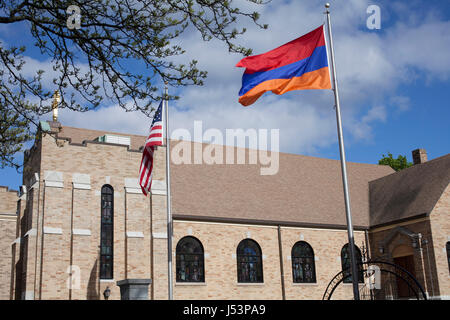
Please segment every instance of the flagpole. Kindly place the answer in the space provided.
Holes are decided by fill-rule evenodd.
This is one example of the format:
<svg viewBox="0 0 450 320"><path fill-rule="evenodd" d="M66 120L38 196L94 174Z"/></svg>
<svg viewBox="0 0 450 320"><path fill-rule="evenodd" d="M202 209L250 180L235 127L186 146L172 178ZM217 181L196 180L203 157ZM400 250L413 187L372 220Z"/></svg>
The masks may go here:
<svg viewBox="0 0 450 320"><path fill-rule="evenodd" d="M168 91L167 82L165 82L165 87L164 98L166 102L165 113L165 126L166 148L166 173L167 207L167 234L168 256L168 296L169 300L173 300L173 290L172 267L172 224L171 205L170 172L170 150L169 127L169 121L168 98Z"/></svg>
<svg viewBox="0 0 450 320"><path fill-rule="evenodd" d="M348 235L351 264L351 271L353 287L354 299L359 301L358 275L358 271L356 263L356 259L355 250L353 229L350 205L350 199L349 195L346 165L344 145L341 120L339 96L336 73L335 64L333 42L331 29L330 12L329 10L330 4L326 3L325 5L327 17L327 21L330 46L330 52L332 69L333 83L333 90L335 98L335 105L337 125L340 153L341 162L342 178L343 182L345 203Z"/></svg>

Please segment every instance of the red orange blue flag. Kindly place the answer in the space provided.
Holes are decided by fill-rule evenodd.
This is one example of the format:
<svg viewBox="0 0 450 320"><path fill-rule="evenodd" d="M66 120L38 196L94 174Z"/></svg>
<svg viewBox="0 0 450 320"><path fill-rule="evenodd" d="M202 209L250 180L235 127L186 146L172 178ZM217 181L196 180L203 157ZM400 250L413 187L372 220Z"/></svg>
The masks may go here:
<svg viewBox="0 0 450 320"><path fill-rule="evenodd" d="M280 95L292 90L315 89L331 89L331 85L326 46L324 35L323 25L318 28L294 40L268 52L258 55L247 57L239 61L236 67L241 67L246 68L242 78L242 85L239 95L239 102L244 106L248 106L252 104L267 91L271 91L276 94Z"/></svg>

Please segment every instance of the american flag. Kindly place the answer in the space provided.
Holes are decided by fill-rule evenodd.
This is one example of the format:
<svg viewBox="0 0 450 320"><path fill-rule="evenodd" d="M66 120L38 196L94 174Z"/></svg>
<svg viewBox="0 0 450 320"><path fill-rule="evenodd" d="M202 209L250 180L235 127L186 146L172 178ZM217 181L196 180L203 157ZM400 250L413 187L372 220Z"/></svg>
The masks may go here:
<svg viewBox="0 0 450 320"><path fill-rule="evenodd" d="M149 135L145 143L143 154L140 167L139 180L142 191L145 196L148 194L151 188L152 181L153 167L153 157L154 147L159 145L163 145L163 131L162 118L163 100L162 100L154 115L154 117L150 129Z"/></svg>

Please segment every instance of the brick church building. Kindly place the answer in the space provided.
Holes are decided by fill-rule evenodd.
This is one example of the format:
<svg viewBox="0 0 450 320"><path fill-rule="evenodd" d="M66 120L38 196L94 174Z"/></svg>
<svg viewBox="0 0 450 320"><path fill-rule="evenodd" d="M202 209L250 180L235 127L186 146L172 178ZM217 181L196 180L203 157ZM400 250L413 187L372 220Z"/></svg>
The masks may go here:
<svg viewBox="0 0 450 320"><path fill-rule="evenodd" d="M69 127L54 121L42 121L33 147L25 153L23 183L17 193L0 186L0 299L104 299L104 292L109 287L110 299L120 299L120 289L116 282L126 279L151 279L148 289L148 299L167 299L167 223L166 216L165 147L157 147L151 195L144 198L137 180L145 137ZM259 165L193 164L171 164L171 176L173 227L173 287L175 299L321 299L331 279L348 265L347 235L340 162L335 160L283 153L279 153L279 173L267 176L260 175ZM354 230L359 260L382 259L402 266L415 276L430 299L450 299L450 154L427 161L424 149L413 150L414 166L397 172L386 166L351 162L347 164ZM352 284L345 281L334 292L333 299L353 299ZM408 298L408 294L399 282L390 298ZM172 149L182 143L204 149L204 144L173 140ZM225 152L238 152L242 149L226 146ZM362 291L365 285L362 280L360 286Z"/></svg>

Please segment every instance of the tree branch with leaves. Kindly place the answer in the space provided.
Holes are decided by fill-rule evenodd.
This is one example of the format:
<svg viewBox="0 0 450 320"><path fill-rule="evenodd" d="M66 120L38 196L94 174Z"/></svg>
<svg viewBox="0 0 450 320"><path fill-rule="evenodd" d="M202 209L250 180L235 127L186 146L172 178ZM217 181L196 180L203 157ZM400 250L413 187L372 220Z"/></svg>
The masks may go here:
<svg viewBox="0 0 450 320"><path fill-rule="evenodd" d="M379 160L378 164L381 165L387 165L389 166L396 171L398 171L411 167L413 164L410 162L408 162L406 156L398 155L398 157L394 158L392 154L388 152L387 156L383 154L381 159Z"/></svg>
<svg viewBox="0 0 450 320"><path fill-rule="evenodd" d="M1 147L0 154L1 167L10 166L21 167L14 159L14 154L22 150L24 143L33 139L38 120L42 115L51 111L51 97L55 89L61 94L60 107L82 112L98 108L105 99L110 103L118 104L127 111L140 111L149 117L153 111L152 104L161 99L159 84L165 82L174 87L203 84L208 71L198 69L196 59L186 64L176 63L174 58L185 53L185 49L174 41L184 33L194 31L199 33L203 41L218 40L226 44L229 52L250 55L252 50L236 43L237 38L245 32L245 28L237 28L238 21L247 20L264 29L268 26L259 23L259 13L241 11L232 1L194 0L98 0L94 1L72 0L12 0L0 2L0 25L25 24L35 41L35 45L43 56L51 59L53 70L36 70L33 77L27 76L23 71L26 66L26 46L12 47L0 42L0 115L1 119L0 134ZM68 28L68 21L72 13L66 11L70 5L80 8L80 28ZM53 76L52 86L43 82L44 75L50 72ZM245 0L254 4L264 4L269 1ZM168 99L177 99L175 95Z"/></svg>

